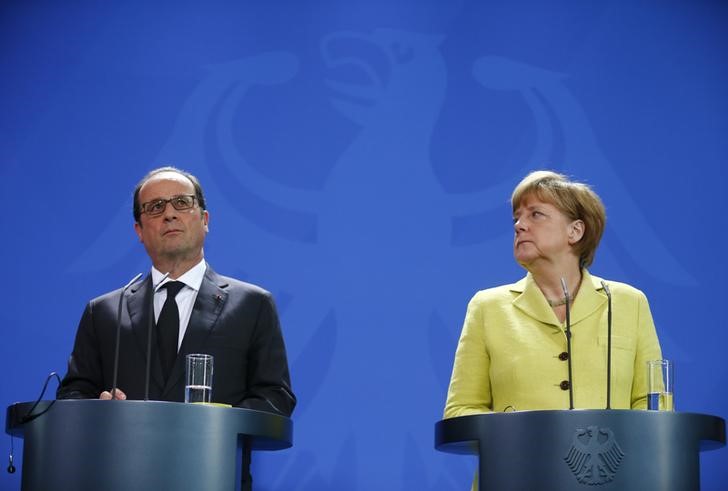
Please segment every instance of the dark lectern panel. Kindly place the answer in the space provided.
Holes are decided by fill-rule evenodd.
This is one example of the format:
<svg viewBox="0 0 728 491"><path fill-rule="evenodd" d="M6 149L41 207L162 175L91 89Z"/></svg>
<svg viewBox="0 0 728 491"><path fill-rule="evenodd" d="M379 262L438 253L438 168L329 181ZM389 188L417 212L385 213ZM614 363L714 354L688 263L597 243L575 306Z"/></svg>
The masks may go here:
<svg viewBox="0 0 728 491"><path fill-rule="evenodd" d="M725 446L725 421L719 417L687 413L618 410L576 410L572 411L531 411L474 415L439 421L435 427L435 447L444 452L480 455L480 491L538 489L580 490L597 487L602 491L658 489L663 491L699 489L699 451Z"/></svg>
<svg viewBox="0 0 728 491"><path fill-rule="evenodd" d="M239 485L242 444L249 444L253 450L276 450L290 447L292 443L292 423L290 419L269 413L236 408L154 401L61 400L54 403L46 413L28 422L23 422L32 404L20 403L7 407L6 432L24 438L22 489L26 491L75 490L103 490L114 491L141 489L210 490L234 490ZM35 409L34 413L43 412L51 402L45 401Z"/></svg>

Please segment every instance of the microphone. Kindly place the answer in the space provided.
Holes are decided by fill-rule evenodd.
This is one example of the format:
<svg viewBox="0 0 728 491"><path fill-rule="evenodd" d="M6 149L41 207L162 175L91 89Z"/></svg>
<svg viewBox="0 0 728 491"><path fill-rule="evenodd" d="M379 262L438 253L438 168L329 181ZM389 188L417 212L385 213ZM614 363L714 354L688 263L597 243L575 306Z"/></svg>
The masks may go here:
<svg viewBox="0 0 728 491"><path fill-rule="evenodd" d="M118 375L118 368L120 347L120 343L121 321L124 297L126 290L142 276L142 273L139 273L122 288L118 305L116 324L117 324L114 361L113 378L111 397L113 401L116 395Z"/></svg>
<svg viewBox="0 0 728 491"><path fill-rule="evenodd" d="M152 284L152 291L150 303L148 326L147 353L146 367L145 384L145 395L144 400L148 402L149 398L150 370L151 364L151 349L152 331L154 328L155 323L154 314L154 297L159 286L169 277L170 273L168 271L159 281L156 285Z"/></svg>
<svg viewBox="0 0 728 491"><path fill-rule="evenodd" d="M607 388L606 409L611 409L610 399L611 397L611 368L612 336L612 298L610 290L606 283L602 279L601 284L608 298L608 314L607 318L608 330L607 363Z"/></svg>
<svg viewBox="0 0 728 491"><path fill-rule="evenodd" d="M11 435L11 443L9 457L9 463L7 469L8 474L12 474L16 472L16 468L14 465L14 448L13 435Z"/></svg>
<svg viewBox="0 0 728 491"><path fill-rule="evenodd" d="M565 279L562 277L560 280L565 299L565 313L566 327L565 332L567 340L568 370L569 396L569 409L574 410L573 397L572 366L571 338L570 317L570 299Z"/></svg>

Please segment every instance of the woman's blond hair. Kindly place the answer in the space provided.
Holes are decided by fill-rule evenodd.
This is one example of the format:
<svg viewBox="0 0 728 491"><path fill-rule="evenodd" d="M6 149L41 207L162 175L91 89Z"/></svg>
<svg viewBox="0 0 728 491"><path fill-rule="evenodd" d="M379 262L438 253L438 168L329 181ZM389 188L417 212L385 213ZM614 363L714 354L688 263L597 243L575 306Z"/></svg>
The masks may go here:
<svg viewBox="0 0 728 491"><path fill-rule="evenodd" d="M597 194L586 184L569 180L567 176L552 171L539 170L530 173L517 185L512 194L511 201L514 214L527 196L534 196L541 201L552 204L572 220L582 220L585 228L583 237L574 246L574 250L579 255L580 267L587 267L591 265L604 230L606 219L605 207Z"/></svg>

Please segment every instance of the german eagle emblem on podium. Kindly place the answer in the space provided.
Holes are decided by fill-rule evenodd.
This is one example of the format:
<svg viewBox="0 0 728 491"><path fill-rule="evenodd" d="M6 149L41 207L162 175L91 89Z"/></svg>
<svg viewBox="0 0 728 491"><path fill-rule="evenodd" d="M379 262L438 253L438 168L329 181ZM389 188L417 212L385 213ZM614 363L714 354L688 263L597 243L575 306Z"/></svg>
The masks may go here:
<svg viewBox="0 0 728 491"><path fill-rule="evenodd" d="M590 485L601 485L613 480L624 456L623 452L617 442L612 431L608 428L597 428L597 426L588 426L584 428L577 428L574 435L572 444L564 459L579 483Z"/></svg>

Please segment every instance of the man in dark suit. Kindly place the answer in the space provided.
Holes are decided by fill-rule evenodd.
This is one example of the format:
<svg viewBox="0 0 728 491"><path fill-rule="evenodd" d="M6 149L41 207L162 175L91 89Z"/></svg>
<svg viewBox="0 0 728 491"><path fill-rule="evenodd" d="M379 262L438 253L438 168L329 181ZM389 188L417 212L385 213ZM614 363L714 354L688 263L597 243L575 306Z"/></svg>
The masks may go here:
<svg viewBox="0 0 728 491"><path fill-rule="evenodd" d="M116 399L145 399L148 333L152 303L157 326L152 331L152 356L149 399L170 401L184 401L185 354L206 353L214 356L213 401L290 416L296 403L291 387L285 349L275 306L271 294L256 286L216 274L204 260L203 245L208 229L209 216L201 186L193 175L172 167L163 167L152 171L139 182L134 193L134 227L152 262L152 272L146 279L126 289L121 322L121 338ZM86 398L112 399L111 393L117 326L117 310L122 290L117 290L92 300L87 306L80 322L67 372L57 393L59 399ZM174 309L174 331L163 331L161 317L168 318L169 309Z"/></svg>

